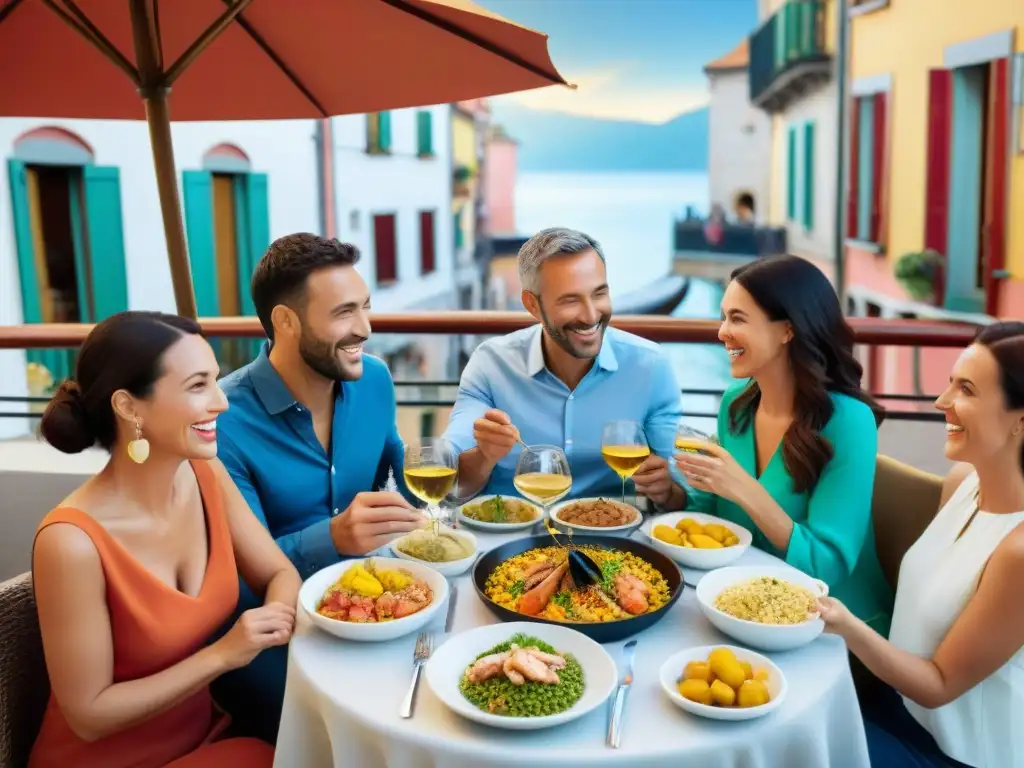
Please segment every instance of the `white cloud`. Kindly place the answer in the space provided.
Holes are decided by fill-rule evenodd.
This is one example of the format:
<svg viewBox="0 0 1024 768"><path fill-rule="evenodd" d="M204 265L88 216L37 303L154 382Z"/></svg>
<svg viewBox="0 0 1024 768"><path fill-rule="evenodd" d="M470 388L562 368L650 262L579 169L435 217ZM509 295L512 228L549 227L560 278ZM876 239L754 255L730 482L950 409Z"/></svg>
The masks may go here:
<svg viewBox="0 0 1024 768"><path fill-rule="evenodd" d="M641 76L627 77L635 65L624 63L611 68L582 72L574 76L567 76L568 81L578 86L576 91L559 85L511 94L500 98L534 109L607 119L626 120L661 124L682 113L705 106L708 102L708 93L703 89L688 88L683 86L660 87L645 84Z"/></svg>

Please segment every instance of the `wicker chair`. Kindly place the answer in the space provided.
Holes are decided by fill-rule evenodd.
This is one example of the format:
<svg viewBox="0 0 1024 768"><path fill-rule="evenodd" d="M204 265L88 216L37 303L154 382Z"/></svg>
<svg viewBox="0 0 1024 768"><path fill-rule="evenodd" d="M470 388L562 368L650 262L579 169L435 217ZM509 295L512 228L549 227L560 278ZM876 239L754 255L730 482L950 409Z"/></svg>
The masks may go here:
<svg viewBox="0 0 1024 768"><path fill-rule="evenodd" d="M909 548L920 536L938 511L943 479L880 454L877 459L872 506L872 521L878 559L890 586L895 590L903 557Z"/></svg>
<svg viewBox="0 0 1024 768"><path fill-rule="evenodd" d="M0 583L0 686L0 768L23 768L27 763L29 753L37 734L49 695L49 686L38 622L30 572Z"/></svg>

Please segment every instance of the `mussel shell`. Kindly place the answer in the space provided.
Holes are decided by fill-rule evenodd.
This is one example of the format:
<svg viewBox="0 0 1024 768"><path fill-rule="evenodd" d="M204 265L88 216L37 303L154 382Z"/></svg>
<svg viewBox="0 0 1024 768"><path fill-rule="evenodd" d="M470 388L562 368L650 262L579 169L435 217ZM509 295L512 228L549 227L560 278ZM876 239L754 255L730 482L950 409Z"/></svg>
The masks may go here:
<svg viewBox="0 0 1024 768"><path fill-rule="evenodd" d="M576 586L581 587L593 584L600 584L603 580L601 569L595 561L583 552L576 550L569 550L568 554L569 572Z"/></svg>

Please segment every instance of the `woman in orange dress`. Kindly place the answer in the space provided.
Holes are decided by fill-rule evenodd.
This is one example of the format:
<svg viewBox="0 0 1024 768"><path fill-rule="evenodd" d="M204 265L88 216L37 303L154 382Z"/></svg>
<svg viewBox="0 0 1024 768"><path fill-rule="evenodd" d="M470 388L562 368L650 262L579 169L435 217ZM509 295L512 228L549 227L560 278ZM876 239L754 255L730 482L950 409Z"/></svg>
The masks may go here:
<svg viewBox="0 0 1024 768"><path fill-rule="evenodd" d="M217 739L227 723L215 710L208 684L221 674L248 664L263 649L288 643L293 629L299 576L248 507L216 457L216 418L228 405L217 384L218 366L213 352L194 321L159 313L124 312L104 320L89 335L79 353L75 380L62 385L43 416L42 432L47 441L65 453L77 453L97 443L111 452L109 463L42 520L33 550L33 579L52 696L30 758L30 768L161 768L219 768L232 762L252 768L270 768L274 750L260 740ZM237 605L239 572L256 593L264 595L264 606L245 612L223 638L209 642Z"/></svg>

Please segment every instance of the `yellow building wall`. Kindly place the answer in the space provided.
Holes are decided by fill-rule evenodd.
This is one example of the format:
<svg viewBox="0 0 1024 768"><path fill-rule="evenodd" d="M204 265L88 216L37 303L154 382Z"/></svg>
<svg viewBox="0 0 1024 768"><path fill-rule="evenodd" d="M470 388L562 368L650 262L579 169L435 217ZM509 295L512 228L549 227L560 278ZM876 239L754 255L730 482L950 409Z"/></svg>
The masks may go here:
<svg viewBox="0 0 1024 768"><path fill-rule="evenodd" d="M929 69L942 67L944 50L947 46L1015 27L1015 51L1024 53L1024 0L987 0L965 4L964 0L893 0L889 8L851 19L851 59L852 79L891 73L892 89L889 99L889 135L888 224L887 251L891 260L923 248L925 203ZM1024 156L1015 153L1011 165L1011 191L1008 224L1007 267L1015 278L1024 278Z"/></svg>
<svg viewBox="0 0 1024 768"><path fill-rule="evenodd" d="M452 150L453 161L455 166L463 165L475 170L477 165L475 129L475 124L473 119L457 111L453 111L452 116L453 143Z"/></svg>

